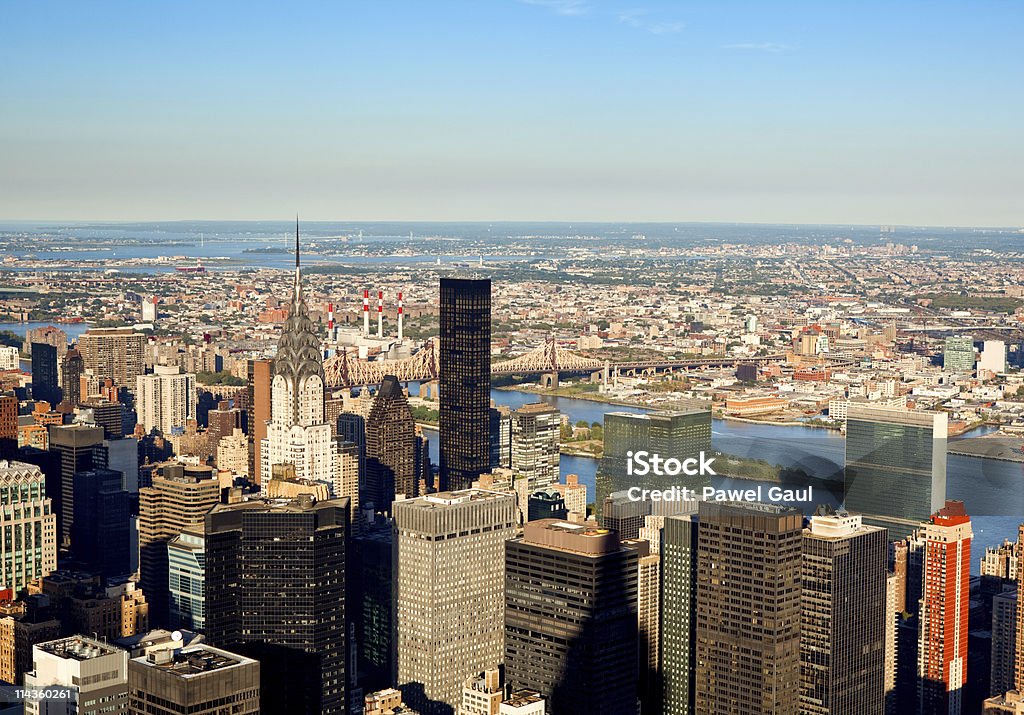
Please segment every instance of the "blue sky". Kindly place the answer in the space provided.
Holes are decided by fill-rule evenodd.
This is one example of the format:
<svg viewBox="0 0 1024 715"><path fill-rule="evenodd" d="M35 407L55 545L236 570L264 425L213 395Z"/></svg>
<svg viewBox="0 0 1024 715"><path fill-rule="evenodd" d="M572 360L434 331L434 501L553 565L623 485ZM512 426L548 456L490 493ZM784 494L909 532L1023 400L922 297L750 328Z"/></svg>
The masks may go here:
<svg viewBox="0 0 1024 715"><path fill-rule="evenodd" d="M0 219L276 219L299 212L310 220L618 220L1024 226L1024 3L1015 0L966 2L680 2L584 0L373 1L358 2L100 2L4 3L0 42Z"/></svg>

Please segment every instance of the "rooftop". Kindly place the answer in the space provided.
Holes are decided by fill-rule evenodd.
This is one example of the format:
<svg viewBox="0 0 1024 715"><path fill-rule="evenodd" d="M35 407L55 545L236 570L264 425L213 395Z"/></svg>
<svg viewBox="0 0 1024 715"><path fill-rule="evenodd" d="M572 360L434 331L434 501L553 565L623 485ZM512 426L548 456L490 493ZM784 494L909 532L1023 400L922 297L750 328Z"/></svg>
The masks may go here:
<svg viewBox="0 0 1024 715"><path fill-rule="evenodd" d="M252 664L257 661L204 644L200 644L177 650L159 650L142 657L134 658L132 662L164 671L179 677L186 678L224 669Z"/></svg>
<svg viewBox="0 0 1024 715"><path fill-rule="evenodd" d="M456 491L440 492L422 497L401 501L396 503L404 508L435 509L476 502L493 501L501 499L508 499L509 495L503 493L481 489L468 489Z"/></svg>
<svg viewBox="0 0 1024 715"><path fill-rule="evenodd" d="M39 644L34 646L45 652L60 658L84 661L120 652L120 649L105 642L84 636L78 635Z"/></svg>

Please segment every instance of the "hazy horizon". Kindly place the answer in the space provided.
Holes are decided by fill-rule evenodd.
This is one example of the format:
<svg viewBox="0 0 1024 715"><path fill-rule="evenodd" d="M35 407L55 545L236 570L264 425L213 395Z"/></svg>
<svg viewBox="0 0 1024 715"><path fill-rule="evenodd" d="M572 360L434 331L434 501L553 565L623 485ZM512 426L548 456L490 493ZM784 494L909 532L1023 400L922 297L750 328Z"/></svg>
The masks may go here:
<svg viewBox="0 0 1024 715"><path fill-rule="evenodd" d="M736 2L679 4L668 0L519 0L320 4L248 2L144 4L115 0L102 3L12 4L6 11L0 87L6 109L0 116L0 217L48 216L47 221L275 220L297 210L310 221L350 212L384 221L529 221L1013 227L1024 225L1024 139L1021 135L1024 5L991 1L886 3Z"/></svg>

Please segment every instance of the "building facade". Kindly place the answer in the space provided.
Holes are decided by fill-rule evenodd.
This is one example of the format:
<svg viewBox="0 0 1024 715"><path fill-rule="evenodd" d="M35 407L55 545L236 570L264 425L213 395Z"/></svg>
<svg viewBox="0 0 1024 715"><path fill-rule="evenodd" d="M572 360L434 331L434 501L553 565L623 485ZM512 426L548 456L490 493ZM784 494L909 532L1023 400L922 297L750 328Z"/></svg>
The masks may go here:
<svg viewBox="0 0 1024 715"><path fill-rule="evenodd" d="M161 649L128 661L129 697L130 712L151 715L220 715L225 712L234 715L258 715L260 711L260 664L255 660L204 644L199 644L176 650Z"/></svg>
<svg viewBox="0 0 1024 715"><path fill-rule="evenodd" d="M100 380L109 378L119 387L124 387L130 390L137 386L137 377L145 373L145 354L146 336L129 328L91 328L78 339L77 346L82 355L84 367Z"/></svg>
<svg viewBox="0 0 1024 715"><path fill-rule="evenodd" d="M441 493L394 503L394 575L397 660L397 681L408 704L427 715L444 715L459 706L464 680L502 661L504 631L505 541L512 538L519 517L515 497L474 489Z"/></svg>
<svg viewBox="0 0 1024 715"><path fill-rule="evenodd" d="M541 402L524 405L511 413L511 467L517 479L526 479L528 483L528 491L532 493L539 489L546 488L558 482L560 462L560 438L561 414L557 409L546 403Z"/></svg>
<svg viewBox="0 0 1024 715"><path fill-rule="evenodd" d="M963 712L964 689L967 683L968 645L968 619L970 603L970 547L972 536L971 522L962 502L950 500L934 514L924 529L925 545L923 571L923 585L919 616L920 624L918 639L918 686L920 715L958 715Z"/></svg>
<svg viewBox="0 0 1024 715"><path fill-rule="evenodd" d="M5 534L0 544L0 589L12 589L16 595L33 580L47 575L57 568L57 538L56 517L52 509L52 501L46 495L44 475L37 466L15 461L0 460L0 533Z"/></svg>
<svg viewBox="0 0 1024 715"><path fill-rule="evenodd" d="M489 279L442 278L440 283L439 395L440 489L456 491L468 488L479 475L488 471L490 464L491 309L491 283Z"/></svg>
<svg viewBox="0 0 1024 715"><path fill-rule="evenodd" d="M542 520L526 523L523 536L508 542L505 554L505 632L504 655L507 682L515 689L528 689L539 692L548 700L550 713L561 715L584 712L628 713L637 711L638 639L638 549L623 545L615 532L556 520Z"/></svg>
<svg viewBox="0 0 1024 715"><path fill-rule="evenodd" d="M887 613L886 575L887 545L885 529L863 525L860 516L820 509L803 533L803 556L802 575L800 707L802 715L883 715L885 707L885 650L887 617L892 621L892 614Z"/></svg>
<svg viewBox="0 0 1024 715"><path fill-rule="evenodd" d="M25 701L25 714L30 715L45 715L54 711L72 713L79 715L110 715L128 712L127 652L100 640L79 635L39 644L33 647L33 669L25 675L25 689L42 697L29 696ZM44 697L49 690L51 697ZM54 692L62 697L53 697Z"/></svg>
<svg viewBox="0 0 1024 715"><path fill-rule="evenodd" d="M178 366L156 365L153 374L139 375L136 379L136 392L138 421L147 433L155 428L165 435L169 435L176 430L183 430L188 422L196 418L197 399L195 377L193 373L182 373Z"/></svg>
<svg viewBox="0 0 1024 715"><path fill-rule="evenodd" d="M691 409L667 412L638 414L623 412L609 412L604 415L604 453L600 463L596 480L596 508L601 511L606 497L613 493L635 487L651 489L663 489L673 486L687 487L699 491L710 484L710 476L665 475L660 476L653 473L641 474L636 470L630 473L630 455L645 451L650 455L658 455L664 460L698 458L701 452L711 454L711 412L709 406L697 405Z"/></svg>
<svg viewBox="0 0 1024 715"><path fill-rule="evenodd" d="M695 712L700 715L797 715L800 711L800 640L802 513L796 509L771 504L701 502L699 509L695 697Z"/></svg>
<svg viewBox="0 0 1024 715"><path fill-rule="evenodd" d="M366 497L372 501L376 511L390 512L391 503L398 494L410 499L418 496L419 479L416 470L416 425L405 392L395 376L390 375L385 377L378 391L366 423Z"/></svg>
<svg viewBox="0 0 1024 715"><path fill-rule="evenodd" d="M318 501L304 494L291 501L258 499L218 506L206 516L204 532L205 558L206 632L211 644L261 661L261 713L285 712L303 715L343 715L348 709L346 590L346 558L350 504L345 499Z"/></svg>
<svg viewBox="0 0 1024 715"><path fill-rule="evenodd" d="M949 417L944 413L914 412L906 409L851 405L848 412L844 480L845 507L852 512L863 514L863 523L888 528L890 540L900 540L909 535L943 505L946 491L946 455Z"/></svg>

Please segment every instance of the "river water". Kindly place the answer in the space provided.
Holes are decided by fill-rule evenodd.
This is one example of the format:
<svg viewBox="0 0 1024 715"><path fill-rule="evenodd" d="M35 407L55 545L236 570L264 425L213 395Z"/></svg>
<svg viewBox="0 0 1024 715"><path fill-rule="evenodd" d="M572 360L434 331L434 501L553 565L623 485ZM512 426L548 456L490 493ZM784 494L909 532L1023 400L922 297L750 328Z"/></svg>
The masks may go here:
<svg viewBox="0 0 1024 715"><path fill-rule="evenodd" d="M978 572L978 564L986 546L997 545L1007 538L1015 540L1018 524L1024 522L1024 463L996 461L949 454L947 465L947 497L964 500L973 525L972 572ZM823 477L841 472L844 462L845 438L835 431L809 427L761 425L716 419L713 424L712 445L715 450L728 454L764 460L787 467L800 467L810 474ZM544 401L558 408L574 424L579 421L602 422L604 413L610 411L645 412L643 408L617 406L584 399L547 396L508 390L491 390L493 403L515 409L527 403ZM560 465L561 475L576 474L588 490L588 499L593 500L598 462L594 458L562 455ZM717 477L711 480L716 489L748 489L760 482ZM815 502L838 505L841 496L815 487ZM437 433L431 429L428 433L431 458L436 464L438 457ZM992 428L981 428L970 433L973 438L991 432ZM419 387L414 384L409 387L415 395ZM764 482L765 489L775 485Z"/></svg>

